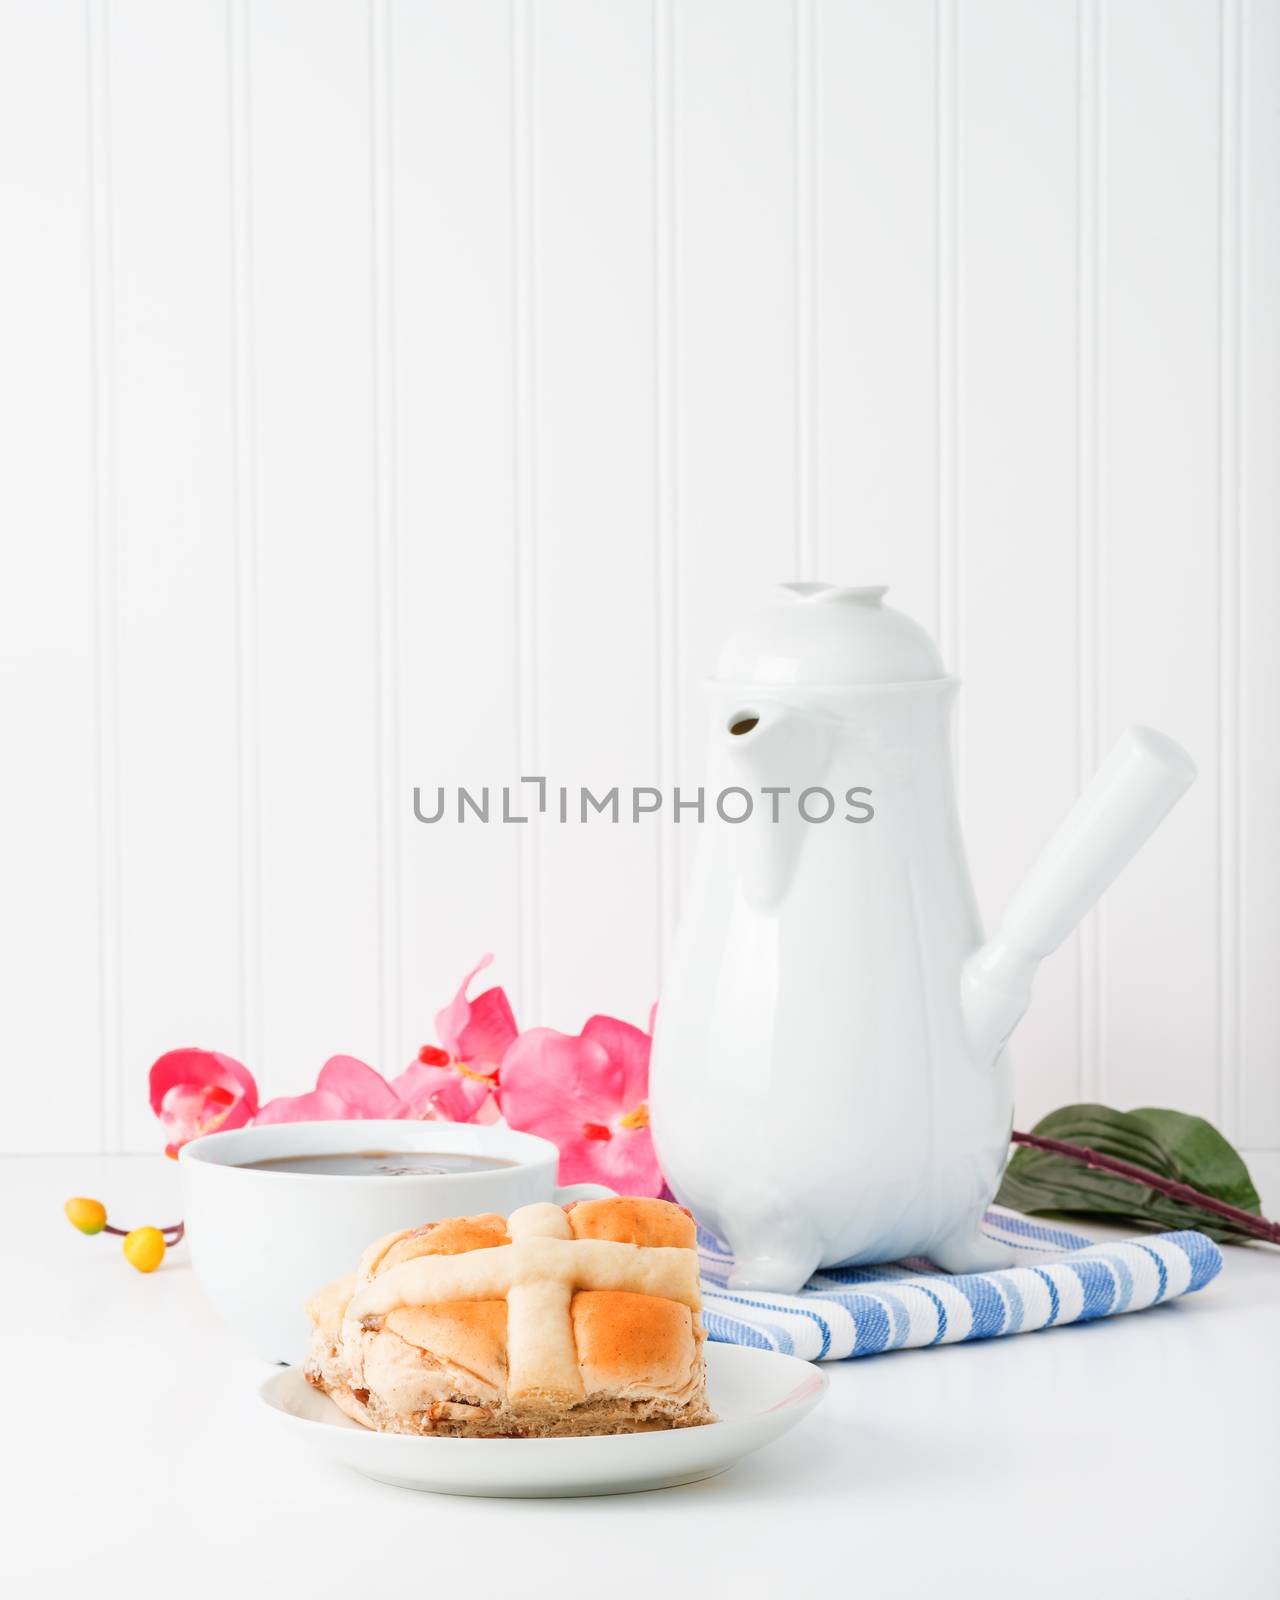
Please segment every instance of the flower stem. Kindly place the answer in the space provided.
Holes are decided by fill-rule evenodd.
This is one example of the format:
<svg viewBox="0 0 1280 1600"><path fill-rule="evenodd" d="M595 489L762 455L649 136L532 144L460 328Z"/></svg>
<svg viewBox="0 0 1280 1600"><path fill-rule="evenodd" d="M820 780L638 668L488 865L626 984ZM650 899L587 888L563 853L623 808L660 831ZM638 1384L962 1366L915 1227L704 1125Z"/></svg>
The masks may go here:
<svg viewBox="0 0 1280 1600"><path fill-rule="evenodd" d="M171 1248L183 1238L185 1231L185 1223L181 1221L176 1224L163 1226L158 1230L166 1236L166 1245ZM125 1238L131 1230L116 1227L108 1223L103 1225L100 1231L107 1234Z"/></svg>
<svg viewBox="0 0 1280 1600"><path fill-rule="evenodd" d="M1141 1184L1170 1198L1207 1211L1228 1220L1241 1231L1274 1244L1280 1244L1280 1224L1270 1221L1143 1167L1095 1151L1091 1148L1014 1130L1011 1135L1012 1142L1044 1150L1081 1163L1092 1169L1114 1173Z"/></svg>

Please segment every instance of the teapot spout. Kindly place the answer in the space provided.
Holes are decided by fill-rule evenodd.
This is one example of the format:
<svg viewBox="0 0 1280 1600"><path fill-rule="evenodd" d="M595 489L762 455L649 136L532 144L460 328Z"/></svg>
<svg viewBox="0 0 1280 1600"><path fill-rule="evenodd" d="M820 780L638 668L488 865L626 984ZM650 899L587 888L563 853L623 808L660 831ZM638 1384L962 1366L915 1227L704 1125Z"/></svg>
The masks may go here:
<svg viewBox="0 0 1280 1600"><path fill-rule="evenodd" d="M783 704L769 700L753 702L748 710L738 707L724 717L719 736L721 760L715 775L751 793L753 809L745 823L732 827L741 873L742 888L750 905L762 911L775 907L785 895L800 854L806 828L794 804L783 806L779 797L824 780L830 755L831 726L824 718L801 715Z"/></svg>
<svg viewBox="0 0 1280 1600"><path fill-rule="evenodd" d="M1124 733L1042 853L1010 904L996 935L969 958L962 971L962 1008L973 1048L978 1057L993 1060L1029 1005L1033 978L1040 962L1063 942L1193 782L1197 768L1187 752L1164 734L1136 725Z"/></svg>

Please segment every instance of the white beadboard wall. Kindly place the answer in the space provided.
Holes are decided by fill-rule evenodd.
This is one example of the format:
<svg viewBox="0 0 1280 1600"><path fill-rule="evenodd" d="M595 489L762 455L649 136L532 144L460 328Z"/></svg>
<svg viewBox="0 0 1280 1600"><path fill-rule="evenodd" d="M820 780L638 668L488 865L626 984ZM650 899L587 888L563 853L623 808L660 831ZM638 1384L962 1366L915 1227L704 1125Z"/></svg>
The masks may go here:
<svg viewBox="0 0 1280 1600"><path fill-rule="evenodd" d="M1072 1097L1177 1105L1215 1118L1250 1151L1280 1151L1280 628L1280 0L0 0L0 689L5 767L0 793L0 1150L153 1150L145 1069L165 1047L202 1042L244 1058L268 1094L306 1088L326 1054L348 1050L391 1070L410 1058L467 965L490 947L521 1019L575 1029L593 1009L646 1019L696 832L691 826L422 827L411 815L414 783L696 784L703 736L696 686L724 629L777 578L884 576L964 678L958 769L975 880L990 920L1115 735L1132 719L1167 728L1197 756L1201 781L1082 933L1047 964L1016 1049L1021 1123Z"/></svg>

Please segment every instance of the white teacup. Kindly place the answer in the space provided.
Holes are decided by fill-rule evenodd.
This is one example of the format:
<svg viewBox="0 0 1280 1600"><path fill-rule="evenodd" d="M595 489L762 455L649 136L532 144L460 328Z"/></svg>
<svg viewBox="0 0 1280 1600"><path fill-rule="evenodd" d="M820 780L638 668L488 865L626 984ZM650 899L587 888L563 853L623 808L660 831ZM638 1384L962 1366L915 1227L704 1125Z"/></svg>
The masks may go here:
<svg viewBox="0 0 1280 1600"><path fill-rule="evenodd" d="M383 1234L449 1216L493 1212L504 1215L530 1202L609 1197L614 1191L594 1183L557 1188L558 1150L547 1139L502 1127L435 1122L362 1120L277 1124L206 1135L183 1146L179 1153L185 1223L193 1264L202 1288L226 1322L263 1358L272 1362L298 1361L304 1353L308 1329L303 1303L324 1284L354 1268L364 1247ZM456 1153L497 1159L511 1164L469 1172L433 1174L328 1174L255 1169L247 1164L293 1157L367 1151Z"/></svg>

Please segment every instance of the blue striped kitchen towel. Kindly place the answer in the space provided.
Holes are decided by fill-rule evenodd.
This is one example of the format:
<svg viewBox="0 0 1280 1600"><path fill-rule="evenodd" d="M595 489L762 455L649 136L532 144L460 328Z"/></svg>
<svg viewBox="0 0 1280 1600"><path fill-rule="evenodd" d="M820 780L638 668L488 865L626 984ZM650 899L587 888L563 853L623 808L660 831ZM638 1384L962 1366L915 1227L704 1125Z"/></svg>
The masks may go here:
<svg viewBox="0 0 1280 1600"><path fill-rule="evenodd" d="M1200 1289L1220 1272L1223 1257L1215 1243L1196 1231L1178 1231L1098 1244L1075 1232L993 1206L986 1214L983 1231L1026 1254L1026 1264L977 1274L948 1275L919 1257L876 1267L831 1267L817 1273L799 1293L738 1292L726 1288L734 1258L720 1241L700 1227L698 1233L703 1282L703 1321L710 1339L788 1353L810 1360L837 1360L894 1350L1002 1336L1140 1310Z"/></svg>

